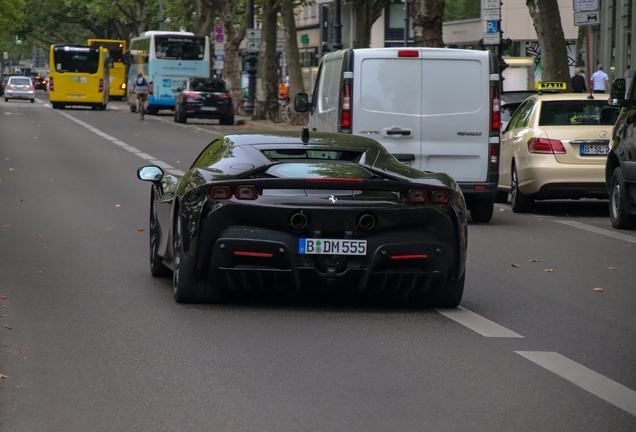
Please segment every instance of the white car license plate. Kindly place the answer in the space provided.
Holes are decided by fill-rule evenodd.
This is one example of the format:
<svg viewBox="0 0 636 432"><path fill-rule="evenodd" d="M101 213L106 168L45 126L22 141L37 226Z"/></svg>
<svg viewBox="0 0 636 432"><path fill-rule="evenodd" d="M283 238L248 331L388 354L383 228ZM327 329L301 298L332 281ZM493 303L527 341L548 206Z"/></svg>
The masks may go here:
<svg viewBox="0 0 636 432"><path fill-rule="evenodd" d="M217 107L208 107L205 106L201 107L201 110L204 111L216 111L217 109Z"/></svg>
<svg viewBox="0 0 636 432"><path fill-rule="evenodd" d="M311 239L303 238L299 240L299 254L311 254L334 255L366 255L367 249L367 240L333 239Z"/></svg>
<svg viewBox="0 0 636 432"><path fill-rule="evenodd" d="M608 145L580 145L580 155L585 156L593 156L591 155L600 156L604 156L608 155L609 151Z"/></svg>

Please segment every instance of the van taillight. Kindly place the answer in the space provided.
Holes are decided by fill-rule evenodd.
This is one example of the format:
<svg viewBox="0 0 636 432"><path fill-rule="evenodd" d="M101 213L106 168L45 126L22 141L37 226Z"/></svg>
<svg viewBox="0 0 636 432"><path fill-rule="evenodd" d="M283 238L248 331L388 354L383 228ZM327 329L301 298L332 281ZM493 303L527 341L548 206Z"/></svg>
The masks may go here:
<svg viewBox="0 0 636 432"><path fill-rule="evenodd" d="M340 125L340 132L351 132L351 102L352 88L351 79L345 79L345 83L343 87L341 98Z"/></svg>
<svg viewBox="0 0 636 432"><path fill-rule="evenodd" d="M490 124L491 124L490 128L491 134L500 132L501 125L500 102L500 89L498 81L491 81L490 94L490 101L491 109Z"/></svg>
<svg viewBox="0 0 636 432"><path fill-rule="evenodd" d="M102 79L100 79L99 84L99 93L102 93L104 90L104 80Z"/></svg>
<svg viewBox="0 0 636 432"><path fill-rule="evenodd" d="M498 162L498 158L499 146L497 146L491 145L490 152L490 163L493 164L497 164Z"/></svg>
<svg viewBox="0 0 636 432"><path fill-rule="evenodd" d="M419 51L415 50L402 50L398 51L398 57L419 57Z"/></svg>
<svg viewBox="0 0 636 432"><path fill-rule="evenodd" d="M149 83L148 89L149 95L153 95L154 89L154 82L152 81L150 82Z"/></svg>

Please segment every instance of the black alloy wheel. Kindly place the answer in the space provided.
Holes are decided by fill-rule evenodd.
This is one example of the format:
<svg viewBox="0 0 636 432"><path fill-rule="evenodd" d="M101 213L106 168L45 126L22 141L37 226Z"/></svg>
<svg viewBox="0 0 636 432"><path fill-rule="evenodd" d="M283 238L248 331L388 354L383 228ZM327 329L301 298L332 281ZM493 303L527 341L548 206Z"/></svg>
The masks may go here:
<svg viewBox="0 0 636 432"><path fill-rule="evenodd" d="M626 210L626 202L627 196L624 183L624 179L621 167L616 167L613 172L610 182L610 202L609 200L610 219L613 227L617 229L631 229L636 228L636 215L628 214Z"/></svg>
<svg viewBox="0 0 636 432"><path fill-rule="evenodd" d="M150 264L150 268L152 276L157 277L168 277L172 271L163 264L163 258L158 253L160 238L160 234L158 227L156 204L154 200L154 191L151 191L149 234Z"/></svg>
<svg viewBox="0 0 636 432"><path fill-rule="evenodd" d="M511 176L511 198L510 202L513 212L518 213L526 213L532 210L534 203L534 198L526 196L522 194L518 187L518 176L515 164L513 164Z"/></svg>

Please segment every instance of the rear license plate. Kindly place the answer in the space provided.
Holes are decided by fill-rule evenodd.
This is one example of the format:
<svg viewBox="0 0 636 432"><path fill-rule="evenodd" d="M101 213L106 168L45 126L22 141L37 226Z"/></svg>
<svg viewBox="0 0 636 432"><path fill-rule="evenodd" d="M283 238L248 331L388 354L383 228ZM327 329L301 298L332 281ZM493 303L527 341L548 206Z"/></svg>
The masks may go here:
<svg viewBox="0 0 636 432"><path fill-rule="evenodd" d="M609 152L609 148L608 145L580 145L580 156L607 156Z"/></svg>
<svg viewBox="0 0 636 432"><path fill-rule="evenodd" d="M72 98L81 98L84 97L80 94L70 94L69 96Z"/></svg>
<svg viewBox="0 0 636 432"><path fill-rule="evenodd" d="M215 107L207 107L205 106L200 108L202 109L200 110L205 111L215 111L219 108Z"/></svg>
<svg viewBox="0 0 636 432"><path fill-rule="evenodd" d="M367 249L367 240L331 239L308 239L304 238L299 240L299 254L310 254L333 255L366 255Z"/></svg>

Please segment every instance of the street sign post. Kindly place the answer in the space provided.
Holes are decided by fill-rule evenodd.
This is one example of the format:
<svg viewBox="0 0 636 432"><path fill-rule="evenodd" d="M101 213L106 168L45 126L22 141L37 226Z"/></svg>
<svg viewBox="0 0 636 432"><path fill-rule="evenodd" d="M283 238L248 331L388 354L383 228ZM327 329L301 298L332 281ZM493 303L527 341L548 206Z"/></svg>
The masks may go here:
<svg viewBox="0 0 636 432"><path fill-rule="evenodd" d="M499 33L492 34L488 33L487 33L483 35L483 45L499 45L501 41L501 38Z"/></svg>
<svg viewBox="0 0 636 432"><path fill-rule="evenodd" d="M492 20L486 22L486 34L488 34L490 35L498 33L498 21L494 20Z"/></svg>
<svg viewBox="0 0 636 432"><path fill-rule="evenodd" d="M593 10L591 11L584 11L574 12L574 26L591 26L600 24L600 14L598 10Z"/></svg>
<svg viewBox="0 0 636 432"><path fill-rule="evenodd" d="M482 19L484 21L489 21L493 20L498 21L502 18L501 17L500 9L485 9L483 10Z"/></svg>
<svg viewBox="0 0 636 432"><path fill-rule="evenodd" d="M255 29L251 28L246 30L246 38L249 40L260 40L262 35L262 30L260 29Z"/></svg>
<svg viewBox="0 0 636 432"><path fill-rule="evenodd" d="M595 11L599 9L598 4L598 0L573 0L573 7L574 11Z"/></svg>

